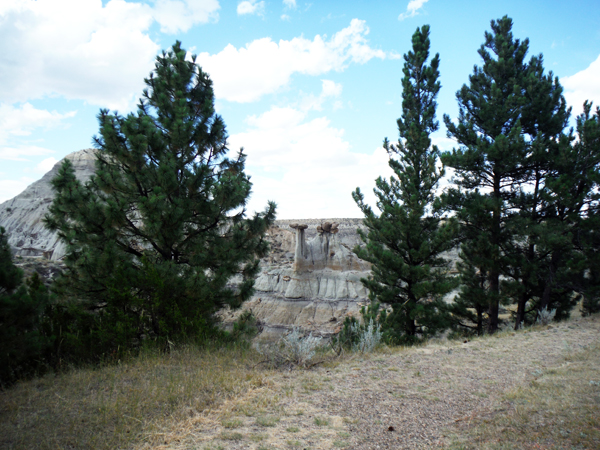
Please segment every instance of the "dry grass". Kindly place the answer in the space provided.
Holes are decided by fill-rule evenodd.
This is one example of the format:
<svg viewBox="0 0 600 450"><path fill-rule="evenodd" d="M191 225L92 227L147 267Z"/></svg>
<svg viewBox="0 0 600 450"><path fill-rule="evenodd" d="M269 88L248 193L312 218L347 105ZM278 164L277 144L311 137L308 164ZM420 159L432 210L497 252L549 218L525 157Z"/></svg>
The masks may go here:
<svg viewBox="0 0 600 450"><path fill-rule="evenodd" d="M253 350L183 348L168 355L149 354L118 365L92 370L76 370L63 375L23 382L0 395L0 449L110 448L165 449L246 449L261 450L279 448L363 449L380 448L429 448L449 445L451 449L600 449L600 320L600 316L547 327L537 327L517 332L508 331L492 336L464 341L434 341L420 347L383 349L372 355L350 354L308 370L274 371L257 364L263 358Z"/></svg>
<svg viewBox="0 0 600 450"><path fill-rule="evenodd" d="M512 390L504 395L505 408L501 408L496 414L474 420L462 430L463 434L455 437L450 449L543 449L547 450L562 449L600 449L600 344L595 345L566 357L562 365L546 370L534 371L534 379L527 384Z"/></svg>
<svg viewBox="0 0 600 450"><path fill-rule="evenodd" d="M154 435L166 424L192 417L231 398L237 397L262 382L265 374L248 368L256 363L256 353L238 348L203 350L186 346L167 355L147 354L122 364L98 369L82 369L58 376L51 376L20 383L8 391L0 392L0 449L48 449L67 448L105 449L128 448L149 435ZM228 439L238 439L238 435L232 432ZM227 426L234 428L237 422L230 422Z"/></svg>

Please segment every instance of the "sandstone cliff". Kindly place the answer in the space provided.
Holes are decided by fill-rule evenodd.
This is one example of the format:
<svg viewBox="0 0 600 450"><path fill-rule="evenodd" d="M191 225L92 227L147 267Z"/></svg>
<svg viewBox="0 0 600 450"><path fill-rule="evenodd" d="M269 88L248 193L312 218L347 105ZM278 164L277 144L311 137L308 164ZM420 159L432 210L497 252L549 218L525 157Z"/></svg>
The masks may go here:
<svg viewBox="0 0 600 450"><path fill-rule="evenodd" d="M43 177L26 188L23 192L12 199L0 204L0 226L5 228L9 236L9 244L12 248L14 256L41 256L51 260L59 260L64 254L65 249L63 244L59 242L56 234L44 228L42 221L54 197L50 182L57 175L62 159L47 173ZM83 182L87 181L94 172L95 168L95 160L92 149L87 149L69 154L65 159L70 159L73 163L77 178Z"/></svg>
<svg viewBox="0 0 600 450"><path fill-rule="evenodd" d="M364 227L361 219L330 219L277 220L267 234L272 248L270 254L261 261L261 271L256 281L256 295L244 305L243 310L251 310L264 326L264 335L275 335L295 327L325 335L335 332L348 314L358 315L361 306L368 301L368 294L360 280L370 275L370 264L357 258L351 250L362 243L356 229ZM40 258L40 273L47 271L43 259L57 261L64 255L64 245L58 241L56 234L45 229L42 221L54 196L49 182L57 173L62 160L40 180L34 183L13 199L0 204L0 226L4 226L9 234L9 242L17 256L31 256ZM78 180L85 181L95 172L93 150L89 149L73 153L65 157L72 160ZM224 323L231 323L240 312L235 313L223 312ZM454 260L457 255L454 251L450 256Z"/></svg>
<svg viewBox="0 0 600 450"><path fill-rule="evenodd" d="M360 279L369 276L370 264L357 258L351 250L360 240L355 230L363 225L361 219L328 219L330 220L277 221L268 236L272 248L271 255L261 262L261 272L256 281L256 295L244 305L243 310L250 310L262 322L266 336L278 334L295 326L322 335L327 335L337 331L347 314L356 315L369 296ZM225 314L225 323L233 321L238 314Z"/></svg>

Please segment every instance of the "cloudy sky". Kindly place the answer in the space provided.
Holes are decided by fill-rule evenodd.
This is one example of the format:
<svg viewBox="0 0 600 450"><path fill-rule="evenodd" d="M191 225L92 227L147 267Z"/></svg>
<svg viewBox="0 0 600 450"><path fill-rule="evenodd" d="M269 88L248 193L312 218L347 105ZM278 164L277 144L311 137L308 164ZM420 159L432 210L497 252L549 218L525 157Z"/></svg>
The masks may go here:
<svg viewBox="0 0 600 450"><path fill-rule="evenodd" d="M278 202L278 218L361 217L350 193L358 186L369 195L378 175L388 176L387 156L380 146L384 137L397 140L396 120L401 112L402 55L410 49L410 39L417 26L431 25L432 53L439 52L442 89L439 96L438 118L458 115L455 94L480 60L477 51L492 20L507 15L514 20L513 34L519 39L530 38L530 55L543 53L546 70L558 75L576 114L587 97L600 105L600 2L596 0L513 0L448 2L443 0L360 1L246 0L1 0L0 5L0 203L13 197L51 168L53 164L71 152L90 147L98 128L96 117L100 108L116 110L123 114L133 111L158 53L180 39L186 49L198 55L199 63L214 81L217 109L227 124L231 151L244 147L247 154L247 170L254 184L249 210L262 210L269 199ZM442 125L434 140L441 149L451 149L453 144Z"/></svg>

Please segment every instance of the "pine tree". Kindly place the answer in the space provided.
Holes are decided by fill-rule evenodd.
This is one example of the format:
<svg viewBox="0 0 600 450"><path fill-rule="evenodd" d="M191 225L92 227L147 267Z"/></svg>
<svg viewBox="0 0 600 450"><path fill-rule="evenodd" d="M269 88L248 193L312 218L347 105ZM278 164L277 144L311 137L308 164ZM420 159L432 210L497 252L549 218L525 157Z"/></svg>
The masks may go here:
<svg viewBox="0 0 600 450"><path fill-rule="evenodd" d="M512 201L511 206L518 213L508 225L513 236L504 250L511 260L506 273L514 281L505 283L508 287L507 292L517 305L515 328L519 328L524 321L531 323L530 316L537 316L538 311L545 307L549 307L548 302L552 291L557 305L556 319L566 318L573 304L571 289L560 288L557 282L561 276L569 278L566 262L573 250L573 244L569 234L569 226L565 220L571 213L566 210L562 194L552 193L550 187L554 178L568 173L574 175L576 168L562 162L565 158L560 155L570 148L572 137L564 134L570 114L562 94L563 90L558 80L552 73L544 74L543 56L533 56L529 63L524 92L525 103L521 112L521 121L529 150L524 166L530 168L527 182Z"/></svg>
<svg viewBox="0 0 600 450"><path fill-rule="evenodd" d="M529 41L514 39L512 33L512 20L506 16L491 23L492 33L485 32L485 41L478 51L483 60L483 67L475 67L468 86L464 85L456 94L459 105L458 123L454 124L448 116L444 116L449 136L455 138L462 147L442 154L442 162L456 170L457 187L447 197L462 223L470 229L467 234L488 245L485 251L479 251L477 263L469 261L464 262L465 267L477 267L480 273L486 275L485 300L488 305L487 332L495 332L499 325L499 304L515 297L519 297L519 322L522 318L522 306L533 293L526 283L537 275L532 273L539 268L539 262L527 251L535 248L533 227L541 222L539 192L540 183L548 171L549 148L565 126L569 114L558 81L544 74L541 54L525 63ZM517 283L501 283L501 275L515 279ZM469 252L463 252L463 257L469 257Z"/></svg>
<svg viewBox="0 0 600 450"><path fill-rule="evenodd" d="M550 185L553 196L561 199L559 212L568 226L568 237L572 239L576 251L571 251L571 258L567 262L570 270L567 279L570 285L577 283L574 289L583 294L583 315L600 312L600 140L600 108L592 109L592 103L586 101L583 106L583 112L576 120L577 139L573 139L573 145L566 147L559 159L560 164L570 169L553 179ZM577 278L572 275L577 273L581 275Z"/></svg>
<svg viewBox="0 0 600 450"><path fill-rule="evenodd" d="M490 251L490 242L486 233L482 232L489 224L490 218L479 205L483 201L477 193L469 193L462 198L463 204L472 208L468 213L461 214L465 220L460 228L460 238L462 243L460 248L459 259L456 264L459 274L458 278L460 285L459 291L449 306L452 319L453 328L461 333L482 335L486 331L488 304L486 293L488 285L487 273L484 269ZM445 202L455 204L461 199L455 199L451 202L447 194L445 197Z"/></svg>
<svg viewBox="0 0 600 450"><path fill-rule="evenodd" d="M14 265L10 248L4 228L0 227L0 386L7 385L22 377L30 374L38 369L49 340L41 331L42 316L49 302L48 289L42 284L37 272L23 284L23 271Z"/></svg>
<svg viewBox="0 0 600 450"><path fill-rule="evenodd" d="M105 349L131 345L144 337L163 340L197 336L208 331L216 321L215 313L223 307L238 308L252 293L259 260L269 249L263 235L274 219L275 205L270 203L264 212L247 219L245 206L251 191L251 179L244 173L245 155L241 152L232 160L227 155L227 135L222 117L215 114L212 82L195 62L195 56L186 61L186 52L177 41L172 49L157 57L155 69L148 79L137 113L125 117L101 109L99 116L100 133L96 139L96 173L84 185L76 179L71 162L66 160L52 183L56 197L45 220L48 227L57 231L67 246L65 275L57 281L56 289L63 297L77 299L97 325L96 345Z"/></svg>
<svg viewBox="0 0 600 450"><path fill-rule="evenodd" d="M454 282L447 277L448 262L439 255L454 245L455 222L451 220L442 223L440 205L435 190L445 171L436 169L440 151L431 143L430 134L436 131L439 125L435 118L436 98L440 88L439 77L439 54L435 55L428 64L430 43L429 38L429 26L425 25L412 35L412 50L404 55L402 117L397 120L400 138L396 145L391 145L386 138L383 144L390 156L389 163L395 174L389 181L379 177L376 181L377 206L381 212L378 217L364 201L364 196L358 188L352 195L365 216L364 223L368 231L359 233L366 246L354 248L357 255L373 264L372 276L362 281L369 290L371 301L391 305L392 310L384 325L389 337L399 342L413 342L421 336L431 335L448 326L448 317L442 297L453 288Z"/></svg>

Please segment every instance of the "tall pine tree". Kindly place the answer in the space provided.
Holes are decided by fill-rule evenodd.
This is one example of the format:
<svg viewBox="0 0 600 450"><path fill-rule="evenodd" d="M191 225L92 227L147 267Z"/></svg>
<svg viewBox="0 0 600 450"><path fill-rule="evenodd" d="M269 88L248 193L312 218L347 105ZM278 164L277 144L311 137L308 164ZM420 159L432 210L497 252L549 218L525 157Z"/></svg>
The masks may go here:
<svg viewBox="0 0 600 450"><path fill-rule="evenodd" d="M430 134L436 131L439 125L435 118L436 98L440 88L439 77L439 54L435 55L428 64L430 43L429 26L425 25L412 35L412 50L404 55L402 117L397 120L400 138L396 145L392 145L385 139L384 145L390 157L389 164L396 176L388 181L380 177L376 181L377 206L382 214L376 215L372 208L364 202L364 197L358 188L352 195L365 216L366 233L358 231L367 246L354 249L359 257L373 263L372 276L362 281L369 290L371 301L391 305L393 312L385 318L384 328L396 342L412 342L423 336L431 335L447 326L448 315L442 297L453 288L453 281L447 277L448 261L439 255L452 247L456 227L454 221L442 222L440 204L434 192L444 172L436 167L439 160L439 152L436 146L431 144Z"/></svg>
<svg viewBox="0 0 600 450"><path fill-rule="evenodd" d="M565 235L573 244L575 251L571 250L566 256L561 255L567 267L568 276L556 279L559 288L569 287L583 294L583 315L600 312L600 135L600 110L597 106L594 112L591 102L586 101L583 106L583 113L576 118L577 138L572 140L572 145L562 147L562 151L557 159L559 165L566 168L548 183L551 200L557 199L556 215L565 225ZM542 306L557 307L551 303L554 298L550 296L542 299Z"/></svg>
<svg viewBox="0 0 600 450"><path fill-rule="evenodd" d="M529 63L524 92L525 103L521 111L522 132L526 138L529 150L524 166L529 169L528 180L518 192L511 205L518 213L508 225L513 236L504 250L511 261L505 274L513 280L505 282L507 293L517 305L515 328L519 328L524 321L530 321L541 308L549 306L543 299L548 299L553 289L555 298L561 304L557 308L557 318L565 317L572 306L571 293L568 289L555 289L558 276L568 276L564 270L567 266L559 260L566 261L573 247L569 234L569 227L564 219L572 213L565 214L563 196L551 194L550 185L552 179L566 173L573 174L576 168L565 162L560 155L570 148L571 139L563 133L569 119L570 111L562 94L563 90L557 78L553 78L552 72L544 74L543 59L541 55L532 57Z"/></svg>
<svg viewBox="0 0 600 450"><path fill-rule="evenodd" d="M471 272L475 266L478 273L487 279L483 286L487 305L487 332L495 332L499 327L499 304L518 296L520 320L523 312L521 307L532 294L533 284L538 286L539 262L531 252L536 244L531 238L534 224L539 224L541 207L539 197L540 180L546 175L549 151L565 126L568 114L560 86L550 75L543 75L542 56L532 57L529 63L525 62L529 41L514 39L512 33L512 20L506 16L491 22L492 33L485 32L485 41L478 51L483 60L483 67L475 67L468 86L464 85L456 94L459 105L459 116L456 124L446 115L444 119L450 136L458 141L460 148L442 154L442 160L446 165L455 169L457 186L447 197L462 223L469 229L466 233L478 242L477 260L464 261L463 266ZM517 284L501 283L501 275L516 278ZM461 254L467 259L476 254L471 251Z"/></svg>
<svg viewBox="0 0 600 450"><path fill-rule="evenodd" d="M83 185L76 179L72 165L66 160L53 182L56 197L45 220L49 229L56 230L67 246L65 275L57 281L57 291L81 303L97 327L96 345L103 344L105 349L137 342L144 337L166 340L203 334L216 321L215 314L223 306L238 307L251 295L260 257L266 254L265 231L274 219L275 205L271 202L264 212L247 219L245 207L251 191L251 182L244 172L245 156L241 151L234 160L228 157L227 136L223 119L215 114L212 82L195 62L186 59L186 52L178 41L170 50L157 57L155 69L145 81L147 86L136 113L125 117L102 110L99 115L100 133L96 139L96 174Z"/></svg>

